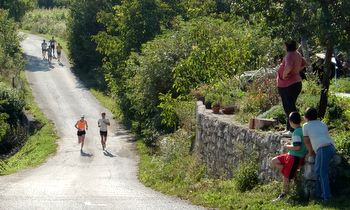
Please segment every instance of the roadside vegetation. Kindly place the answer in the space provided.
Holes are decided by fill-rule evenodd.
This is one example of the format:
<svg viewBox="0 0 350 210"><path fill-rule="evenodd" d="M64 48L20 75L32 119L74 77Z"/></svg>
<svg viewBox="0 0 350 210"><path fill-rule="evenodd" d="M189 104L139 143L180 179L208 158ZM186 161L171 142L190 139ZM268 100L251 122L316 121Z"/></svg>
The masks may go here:
<svg viewBox="0 0 350 210"><path fill-rule="evenodd" d="M36 105L32 96L23 71L25 62L20 47L20 36L18 36L18 23L11 18L12 10L8 11L0 9L0 30L1 34L0 39L0 175L8 174L30 167L36 166L45 161L49 155L56 151L57 146L55 142L57 137L55 133L53 125L47 120ZM25 110L33 115L41 126L35 131L33 135L29 136L22 119L23 115L23 110Z"/></svg>
<svg viewBox="0 0 350 210"><path fill-rule="evenodd" d="M139 176L141 181L147 185L160 191L185 198L201 205L226 209L273 209L277 208L292 209L300 208L311 209L324 208L313 201L303 203L298 196L297 188L293 197L280 204L270 204L271 198L277 195L275 182L265 185L247 181L249 177L246 172L255 169L248 167L231 180L206 178L205 168L191 151L191 146L194 136L194 96L203 96L207 102L234 106L236 110L236 119L245 124L252 117L260 115L279 119L283 124L285 119L277 94L273 77L259 77L242 89L239 77L245 71L274 68L280 63L279 59L284 53L282 46L284 40L289 39L301 40L301 49L311 64L316 62L315 53L325 52L325 66L330 65L331 50L335 47L349 57L348 37L343 32L350 30L342 20L348 20L350 4L346 1L336 1L340 4L332 4L321 1L278 2L250 1L241 2L233 1L172 1L138 0L124 1L105 1L98 5L92 0L85 4L78 0L73 0L69 7L71 16L68 22L69 33L68 42L72 60L77 72L93 87L107 95L114 101L112 107L109 99L108 105L117 111L123 123L139 136L138 146L141 156ZM329 92L329 78L324 76L321 80L310 68L298 104L301 112L308 106L314 106L318 108L324 121L330 126L332 135L336 140L338 149L347 164L349 148L348 137L350 128L347 123L350 119L347 112L349 101L337 98ZM348 201L338 193L336 200L325 208L333 209L348 206ZM343 191L350 185L347 167L342 175ZM329 68L325 68L324 74L328 75Z"/></svg>
<svg viewBox="0 0 350 210"><path fill-rule="evenodd" d="M13 155L7 158L0 161L0 175L4 175L16 172L30 167L34 167L39 165L46 161L49 156L56 152L57 147L56 140L58 137L55 130L53 123L48 120L41 111L39 107L37 106L28 83L25 82L25 89L26 95L25 99L26 105L24 109L31 113L41 126L33 135L27 137L27 139L23 146ZM24 72L22 72L21 75L23 81L27 81L26 80Z"/></svg>
<svg viewBox="0 0 350 210"><path fill-rule="evenodd" d="M346 93L350 94L350 78L346 77L348 78L342 78L335 80L333 80L331 84L330 89L333 93Z"/></svg>
<svg viewBox="0 0 350 210"><path fill-rule="evenodd" d="M43 34L48 35L51 40L52 36L58 37L62 39L67 39L67 21L69 13L68 9L60 8L51 8L49 9L35 9L31 11L26 13L21 23L21 29L22 29L34 34Z"/></svg>
<svg viewBox="0 0 350 210"><path fill-rule="evenodd" d="M294 185L294 194L285 201L275 204L270 202L278 193L279 183L260 184L252 175L257 168L247 162L230 180L207 178L206 169L198 158L192 152L192 144L195 134L194 111L195 105L193 96L204 96L207 102L218 103L223 106L234 106L236 110L236 120L246 124L251 117L261 115L271 118L276 118L284 124L284 115L276 91L274 78L267 76L258 77L243 87L239 78L242 73L253 70L275 68L284 52L282 45L284 40L293 39L301 41L301 50L311 64L317 61L312 55L321 52L325 53L324 67L330 66L332 52L335 47L349 59L350 54L349 29L350 5L349 1L341 0L331 3L326 1L273 1L267 5L263 0L233 1L191 1L139 0L121 1L117 0L101 1L93 0L87 1L73 0L66 4L68 8L67 34L61 36L67 40L71 60L74 66L74 70L103 104L109 108L118 119L139 136L137 146L141 156L139 178L146 185L166 193L188 199L195 203L209 207L225 209L340 209L348 207L350 203L344 195L348 194L350 183L349 166L345 165L341 175L341 185L335 199L325 207L313 201L303 202L298 193L298 189ZM306 79L303 83L303 91L298 101L300 112L310 105L318 108L324 121L329 125L338 150L346 164L350 164L350 153L349 100L335 97L332 92L347 91L347 79L341 78L336 85L330 83L329 77L319 78L310 68ZM34 10L22 24L27 30L39 33L60 33L46 25L64 27L58 22L67 20L67 9L52 9L47 13L43 10ZM324 74L329 76L331 68L323 68Z"/></svg>

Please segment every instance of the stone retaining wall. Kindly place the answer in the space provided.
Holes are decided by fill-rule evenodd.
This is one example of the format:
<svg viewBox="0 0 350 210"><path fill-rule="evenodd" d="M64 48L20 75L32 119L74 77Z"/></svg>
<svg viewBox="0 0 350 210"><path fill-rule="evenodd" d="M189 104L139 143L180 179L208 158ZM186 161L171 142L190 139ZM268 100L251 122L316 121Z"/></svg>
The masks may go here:
<svg viewBox="0 0 350 210"><path fill-rule="evenodd" d="M281 178L270 166L270 159L280 152L280 144L281 136L271 132L264 132L257 130L249 129L247 125L240 124L233 121L233 115L213 114L211 110L207 110L201 101L198 100L196 110L196 137L194 147L194 151L201 156L207 167L207 172L209 176L216 177L222 177L231 178L234 172L238 167L240 162L249 160L257 161L259 168L259 178L262 180L271 180L271 178Z"/></svg>

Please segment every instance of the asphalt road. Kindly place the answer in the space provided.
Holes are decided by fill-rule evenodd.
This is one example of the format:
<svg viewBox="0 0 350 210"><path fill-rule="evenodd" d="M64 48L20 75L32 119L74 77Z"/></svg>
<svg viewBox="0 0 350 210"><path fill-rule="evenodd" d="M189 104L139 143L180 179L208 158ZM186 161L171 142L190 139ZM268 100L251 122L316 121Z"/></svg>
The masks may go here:
<svg viewBox="0 0 350 210"><path fill-rule="evenodd" d="M137 166L138 160L132 136L112 119L107 144L107 152L103 152L100 144L97 124L101 111L106 111L107 117L111 119L111 113L102 106L75 77L71 72L67 59L63 58L62 66L55 59L50 66L47 61L42 59L40 46L42 38L32 35L26 35L21 45L28 60L26 75L34 94L35 99L46 116L53 121L60 136L58 152L47 160L47 162L37 168L25 170L15 174L0 177L0 210L22 209L28 209L42 210L57 209L144 209L201 209L201 207L194 206L185 201L158 193L142 185L137 178ZM79 118L83 113L89 125L84 152L80 154L80 147L77 142L76 132L74 125Z"/></svg>

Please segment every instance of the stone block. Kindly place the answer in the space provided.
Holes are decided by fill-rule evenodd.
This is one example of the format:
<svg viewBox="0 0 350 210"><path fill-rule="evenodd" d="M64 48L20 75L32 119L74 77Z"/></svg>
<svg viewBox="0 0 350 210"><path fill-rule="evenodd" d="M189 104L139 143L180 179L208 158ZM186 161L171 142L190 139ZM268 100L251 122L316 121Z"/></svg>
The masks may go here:
<svg viewBox="0 0 350 210"><path fill-rule="evenodd" d="M254 119L250 119L249 124L249 128L252 129L261 129L266 127L273 126L277 124L277 121L273 119L257 118L252 118Z"/></svg>

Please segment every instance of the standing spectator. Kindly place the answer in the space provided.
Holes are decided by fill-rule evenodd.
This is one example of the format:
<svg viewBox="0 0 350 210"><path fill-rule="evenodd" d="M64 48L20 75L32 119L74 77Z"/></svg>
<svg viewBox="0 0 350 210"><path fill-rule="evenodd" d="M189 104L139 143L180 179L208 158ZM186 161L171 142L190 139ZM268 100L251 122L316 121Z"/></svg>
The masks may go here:
<svg viewBox="0 0 350 210"><path fill-rule="evenodd" d="M292 137L291 142L285 143L283 146L284 149L288 150L289 153L281 154L273 158L271 162L272 167L279 169L283 178L283 191L279 195L274 201L278 201L284 198L288 194L289 190L289 185L290 181L296 176L297 170L301 167L304 162L304 156L306 155L307 151L303 138L303 134L302 129L300 124L301 122L301 115L297 112L291 112L289 116L289 120L290 124L294 129Z"/></svg>
<svg viewBox="0 0 350 210"><path fill-rule="evenodd" d="M306 122L303 126L303 131L304 139L306 146L308 150L308 155L311 157L316 154L315 161L315 171L317 178L317 186L316 191L321 198L323 202L327 202L331 196L329 182L329 165L331 160L335 154L335 150L334 143L329 134L327 125L317 119L317 110L314 108L308 108L304 114L304 118Z"/></svg>
<svg viewBox="0 0 350 210"><path fill-rule="evenodd" d="M297 45L295 41L286 41L285 45L287 53L283 59L277 72L277 78L276 76L278 91L280 96L282 100L282 104L287 118L287 123L285 133L290 136L293 129L290 125L288 118L289 114L294 111L297 111L296 104L297 99L302 89L302 79L299 73L306 65L306 61L297 50Z"/></svg>

